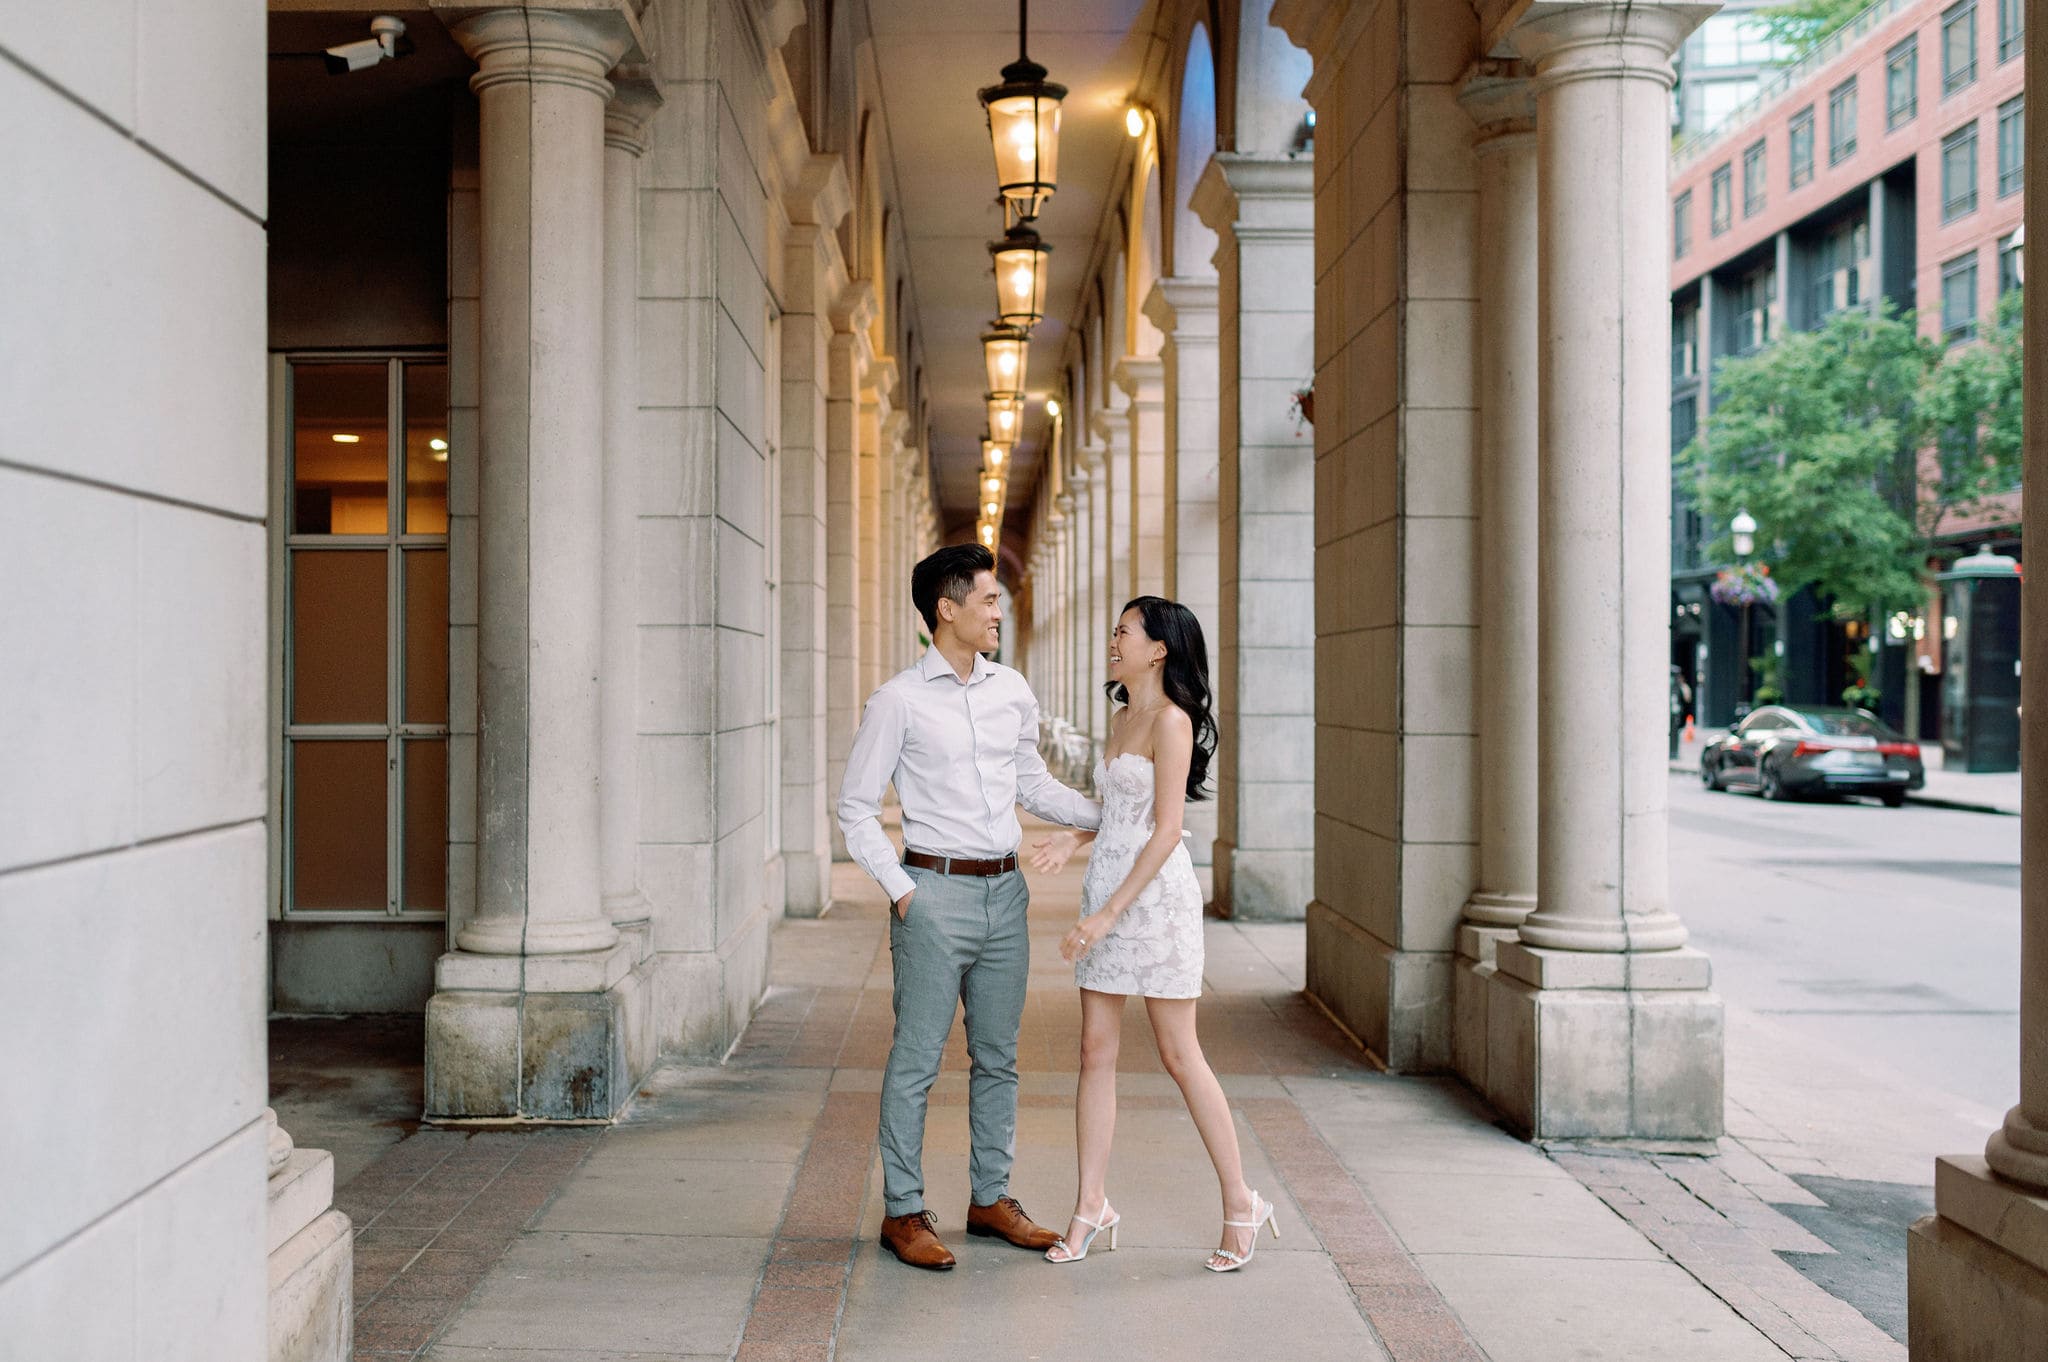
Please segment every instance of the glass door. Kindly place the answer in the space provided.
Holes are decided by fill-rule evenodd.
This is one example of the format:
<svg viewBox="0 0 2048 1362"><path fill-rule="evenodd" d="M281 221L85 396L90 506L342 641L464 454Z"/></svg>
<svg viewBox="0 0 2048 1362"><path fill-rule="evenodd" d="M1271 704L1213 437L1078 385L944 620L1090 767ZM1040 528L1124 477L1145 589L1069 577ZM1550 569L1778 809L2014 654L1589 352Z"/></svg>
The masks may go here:
<svg viewBox="0 0 2048 1362"><path fill-rule="evenodd" d="M325 920L442 919L447 902L449 709L448 376L444 358L291 357L286 367L281 545L282 763L280 911L284 917Z"/></svg>

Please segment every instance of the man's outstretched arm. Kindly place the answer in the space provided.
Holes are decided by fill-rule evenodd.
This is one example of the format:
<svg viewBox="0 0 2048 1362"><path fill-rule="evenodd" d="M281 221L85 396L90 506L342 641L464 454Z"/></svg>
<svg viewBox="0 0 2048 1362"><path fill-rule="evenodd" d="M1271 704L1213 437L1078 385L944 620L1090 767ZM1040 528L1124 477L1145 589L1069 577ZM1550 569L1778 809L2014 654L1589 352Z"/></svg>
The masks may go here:
<svg viewBox="0 0 2048 1362"><path fill-rule="evenodd" d="M1102 811L1097 803L1053 777L1038 750L1039 711L1034 696L1031 700L1025 723L1020 729L1015 758L1018 802L1033 815L1051 822L1089 830L1099 828Z"/></svg>

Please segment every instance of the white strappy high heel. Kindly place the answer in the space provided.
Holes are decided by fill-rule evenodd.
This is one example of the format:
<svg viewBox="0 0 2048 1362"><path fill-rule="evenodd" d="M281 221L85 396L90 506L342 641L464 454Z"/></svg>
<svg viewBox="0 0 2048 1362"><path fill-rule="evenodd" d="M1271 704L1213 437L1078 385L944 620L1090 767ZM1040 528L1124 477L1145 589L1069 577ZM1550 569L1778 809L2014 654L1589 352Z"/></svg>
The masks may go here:
<svg viewBox="0 0 2048 1362"><path fill-rule="evenodd" d="M1274 1205L1265 1201L1255 1189L1253 1195L1253 1219L1246 1221L1224 1219L1225 1227L1248 1228L1253 1230L1247 1250L1241 1255L1225 1248L1215 1249L1203 1265L1211 1271L1221 1273L1237 1271L1250 1262L1255 1254L1260 1229L1270 1229L1276 1242L1280 1236ZM1224 1264L1213 1262L1215 1258L1226 1259Z"/></svg>
<svg viewBox="0 0 2048 1362"><path fill-rule="evenodd" d="M1079 1262L1087 1256L1096 1237L1106 1229L1109 1235L1109 1250L1114 1251L1117 1246L1117 1231L1121 1218L1112 1208L1105 1197L1101 1214L1103 1218L1100 1223L1077 1213L1073 1218L1091 1229L1077 1251L1071 1248L1064 1237L1046 1251L1046 1260L1056 1264ZM1057 1257L1053 1256L1056 1251L1063 1251L1065 1256Z"/></svg>

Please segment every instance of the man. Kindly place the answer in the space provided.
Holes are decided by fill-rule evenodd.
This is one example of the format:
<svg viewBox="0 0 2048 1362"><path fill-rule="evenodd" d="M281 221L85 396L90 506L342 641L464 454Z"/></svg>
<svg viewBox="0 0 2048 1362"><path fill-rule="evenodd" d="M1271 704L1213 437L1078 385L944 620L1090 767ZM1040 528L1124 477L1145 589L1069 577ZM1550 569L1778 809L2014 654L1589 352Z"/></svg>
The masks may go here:
<svg viewBox="0 0 2048 1362"><path fill-rule="evenodd" d="M848 759L838 810L849 852L890 897L895 1028L881 1093L879 1136L884 1174L885 1214L880 1241L906 1264L933 1270L951 1269L956 1260L935 1234L935 1217L924 1206L921 1161L927 1099L957 1007L963 1000L970 1068L971 1199L966 1231L1043 1252L1058 1236L1032 1222L1007 1189L1014 1148L1017 1079L1015 1057L1028 976L1027 888L1015 855L1022 837L1015 804L1051 821L1089 829L1099 825L1100 807L1052 778L1037 750L1038 706L1022 675L981 655L998 647L1002 612L992 553L977 544L944 547L915 566L911 583L913 602L929 628L932 644L919 663L889 679L870 697ZM900 864L880 823L881 796L893 780L902 806L905 853Z"/></svg>

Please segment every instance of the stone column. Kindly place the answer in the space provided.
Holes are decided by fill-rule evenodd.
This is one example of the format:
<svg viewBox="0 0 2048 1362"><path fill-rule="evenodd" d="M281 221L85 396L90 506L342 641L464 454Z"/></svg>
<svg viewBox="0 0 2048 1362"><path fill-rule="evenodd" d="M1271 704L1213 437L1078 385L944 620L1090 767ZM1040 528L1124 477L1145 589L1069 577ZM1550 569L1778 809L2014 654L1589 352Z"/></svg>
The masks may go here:
<svg viewBox="0 0 2048 1362"><path fill-rule="evenodd" d="M1130 579L1129 596L1165 594L1167 576L1167 505L1164 365L1158 357L1127 356L1119 362L1114 378L1130 400L1126 410L1129 486Z"/></svg>
<svg viewBox="0 0 2048 1362"><path fill-rule="evenodd" d="M1532 680L1537 674L1537 436L1538 420L1537 191L1533 96L1526 70L1515 63L1489 62L1469 73L1460 101L1474 121L1477 194L1476 282L1481 312L1479 329L1480 476L1478 676L1479 888L1466 903L1454 976L1454 1056L1459 1072L1484 1092L1489 985L1498 943L1511 939L1535 905L1538 713Z"/></svg>
<svg viewBox="0 0 2048 1362"><path fill-rule="evenodd" d="M833 315L834 333L828 349L828 396L826 414L827 754L827 805L836 800L865 697L860 685L859 610L859 394L865 376L865 287L849 292ZM848 859L843 838L835 818L828 820L834 860Z"/></svg>
<svg viewBox="0 0 2048 1362"><path fill-rule="evenodd" d="M1289 393L1312 368L1314 298L1313 165L1309 162L1217 154L1194 189L1193 207L1218 237L1219 557L1217 832L1213 852L1213 898L1220 912L1238 918L1299 920L1314 890L1314 448L1287 419Z"/></svg>
<svg viewBox="0 0 2048 1362"><path fill-rule="evenodd" d="M604 116L603 542L600 770L614 776L599 782L603 905L610 920L619 927L646 922L651 910L638 876L640 799L638 778L622 778L637 771L636 732L639 663L637 593L638 394L639 164L647 146L646 127L662 99L650 73L643 68L622 68L613 75L616 93Z"/></svg>
<svg viewBox="0 0 2048 1362"><path fill-rule="evenodd" d="M1539 6L1510 39L1535 65L1538 139L1540 630L1572 646L1539 650L1538 905L1519 927L1519 941L1500 944L1489 997L1487 1095L1510 1120L1537 1137L1716 1138L1722 1129L1722 1013L1705 956L1691 949L1668 900L1665 723L1669 542L1668 206L1665 201L1671 54L1709 6L1637 4Z"/></svg>
<svg viewBox="0 0 2048 1362"><path fill-rule="evenodd" d="M1915 1223L1908 1237L1909 1347L1916 1362L1982 1358L2041 1358L2048 1335L2048 874L2048 725L2037 721L2021 726L2022 842L2019 1099L1980 1156L1958 1155L1936 1161L1934 1214ZM2048 484L2048 372L2039 359L2048 330L2048 292L2038 287L2024 302L2029 355L2025 375L2025 485L2036 492L2023 503L2023 532L2032 543L2048 542L2048 499L2036 490ZM2022 707L2048 714L2048 595L2036 590L2022 597ZM2027 98L2039 108L2048 98L2048 16L2034 3L2026 36ZM2048 221L2048 176L2030 174L2025 191L2029 219ZM2048 166L2048 122L2026 128L2028 164ZM2025 273L2048 278L2048 251L2030 240L2025 248Z"/></svg>
<svg viewBox="0 0 2048 1362"><path fill-rule="evenodd" d="M471 81L479 111L479 711L477 912L439 962L427 1014L426 1103L428 1115L457 1118L588 1119L614 1115L651 1057L646 987L603 904L600 774L605 556L606 411L605 118L614 87L604 77L624 56L643 57L630 9L567 12L515 9L468 13L451 30L480 68Z"/></svg>
<svg viewBox="0 0 2048 1362"><path fill-rule="evenodd" d="M1108 445L1095 443L1082 447L1086 477L1090 575L1087 582L1083 627L1084 639L1079 676L1087 730L1098 751L1106 743L1110 703L1102 688L1106 672L1107 643L1116 607L1109 602L1116 593L1113 509L1115 490L1110 468L1112 457Z"/></svg>
<svg viewBox="0 0 2048 1362"><path fill-rule="evenodd" d="M835 231L851 205L841 157L814 154L785 200L792 222L785 242L781 382L781 617L782 769L779 775L786 912L795 917L818 917L830 907L834 787L828 692L830 665L828 521L828 456L834 346L833 305L845 287L845 271Z"/></svg>
<svg viewBox="0 0 2048 1362"><path fill-rule="evenodd" d="M1125 403L1095 415L1092 433L1101 451L1098 488L1099 512L1103 516L1105 537L1103 566L1105 594L1115 599L1107 605L1105 632L1113 623L1123 603L1135 595L1133 465L1127 400L1119 388L1114 395Z"/></svg>
<svg viewBox="0 0 2048 1362"><path fill-rule="evenodd" d="M883 593L881 562L881 494L882 426L887 390L878 385L863 393L860 406L858 448L856 580L858 584L857 632L859 643L859 676L857 705L862 705L883 680L881 616ZM871 382L884 376L878 372L887 361L870 369Z"/></svg>
<svg viewBox="0 0 2048 1362"><path fill-rule="evenodd" d="M1217 674L1220 615L1218 497L1218 286L1215 278L1165 277L1157 281L1145 304L1146 314L1162 332L1164 481L1164 594L1191 608L1201 623L1208 654L1206 660L1213 690ZM1191 854L1206 887L1218 826L1214 800L1187 807Z"/></svg>

